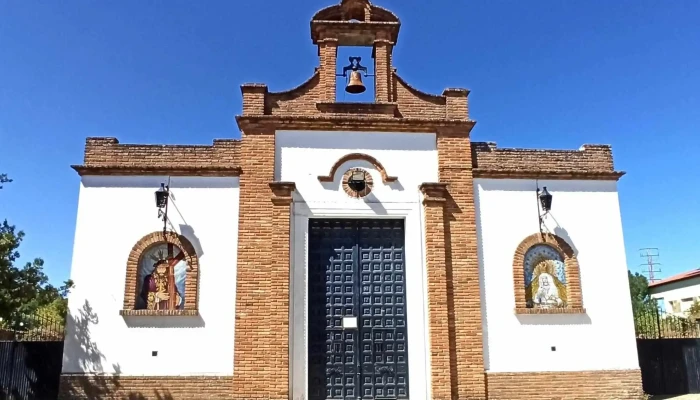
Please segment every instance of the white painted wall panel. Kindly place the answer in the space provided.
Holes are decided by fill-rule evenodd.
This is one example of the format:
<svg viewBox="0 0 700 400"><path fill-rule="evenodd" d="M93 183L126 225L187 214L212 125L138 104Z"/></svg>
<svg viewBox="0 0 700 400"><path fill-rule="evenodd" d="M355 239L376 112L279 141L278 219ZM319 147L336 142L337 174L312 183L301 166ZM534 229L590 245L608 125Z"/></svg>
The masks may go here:
<svg viewBox="0 0 700 400"><path fill-rule="evenodd" d="M521 241L528 236L539 231L535 191L536 182L532 180L501 180L475 179L479 248L479 259L482 277L482 306L485 321L484 342L486 368L491 372L561 371L618 369L636 369L638 365L629 290L622 228L616 182L598 181L539 181L540 188L546 185L553 197L552 213L546 220L546 227L569 242L575 250L580 264L583 300L587 313L579 315L514 315L513 262L514 252Z"/></svg>
<svg viewBox="0 0 700 400"><path fill-rule="evenodd" d="M417 201L419 195L418 186L425 182L438 182L438 161L435 134L409 133L333 132L278 131L276 135L276 179L295 182L297 186L297 197L299 201L357 204L357 200L348 197L340 188L342 174L351 167L365 167L371 174L376 188L363 202L379 203ZM321 183L318 179L318 175L327 175L334 164L342 157L352 153L362 153L372 156L381 163L389 175L399 177L398 182L383 186L380 174L367 162L351 161L340 167L335 181L331 183Z"/></svg>
<svg viewBox="0 0 700 400"><path fill-rule="evenodd" d="M199 306L201 318L183 317L123 317L118 314L123 306L126 262L132 248L144 235L163 229L155 205L154 192L167 177L86 177L81 182L71 276L76 286L69 297L69 314L63 364L63 373L119 373L127 375L233 375L234 319L239 187L237 178L172 177L171 188L177 207L170 206L169 216L176 230L186 236L198 248L200 268ZM158 357L152 357L152 351L158 351Z"/></svg>

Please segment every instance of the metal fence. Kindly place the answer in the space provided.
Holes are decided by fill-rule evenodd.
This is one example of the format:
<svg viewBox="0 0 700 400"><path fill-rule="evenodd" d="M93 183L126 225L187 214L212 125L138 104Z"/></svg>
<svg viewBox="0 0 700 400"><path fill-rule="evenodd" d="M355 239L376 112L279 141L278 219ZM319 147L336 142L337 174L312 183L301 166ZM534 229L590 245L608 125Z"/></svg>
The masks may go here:
<svg viewBox="0 0 700 400"><path fill-rule="evenodd" d="M16 315L11 318L0 320L0 399L15 400L46 399L56 399L58 392L63 352L64 322L49 317L32 315Z"/></svg>
<svg viewBox="0 0 700 400"><path fill-rule="evenodd" d="M650 307L649 309L638 312L634 315L635 321L635 329L637 338L642 339L683 338L700 338L700 320L677 315L664 312L654 307Z"/></svg>
<svg viewBox="0 0 700 400"><path fill-rule="evenodd" d="M64 321L58 320L54 318L38 315L15 315L8 319L0 319L0 341L63 341L64 337Z"/></svg>

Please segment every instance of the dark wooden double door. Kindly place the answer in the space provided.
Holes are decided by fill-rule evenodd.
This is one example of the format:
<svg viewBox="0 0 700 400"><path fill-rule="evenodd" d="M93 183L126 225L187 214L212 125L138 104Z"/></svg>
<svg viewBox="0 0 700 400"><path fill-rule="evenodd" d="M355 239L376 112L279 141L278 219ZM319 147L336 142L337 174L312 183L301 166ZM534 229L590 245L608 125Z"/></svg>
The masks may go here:
<svg viewBox="0 0 700 400"><path fill-rule="evenodd" d="M408 364L404 220L395 219L311 219L309 223L309 275L308 286L309 332L308 349L309 371L309 396L311 400L330 399L408 399Z"/></svg>

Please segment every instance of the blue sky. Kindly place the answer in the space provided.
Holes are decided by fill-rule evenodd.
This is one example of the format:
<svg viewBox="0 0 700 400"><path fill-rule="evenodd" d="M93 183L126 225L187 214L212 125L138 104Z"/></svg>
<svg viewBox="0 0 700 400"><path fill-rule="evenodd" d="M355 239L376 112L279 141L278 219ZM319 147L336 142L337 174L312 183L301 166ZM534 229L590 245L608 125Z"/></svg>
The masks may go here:
<svg viewBox="0 0 700 400"><path fill-rule="evenodd" d="M617 168L628 172L619 186L629 268L636 270L641 262L639 247L659 247L663 276L698 267L700 146L700 2L693 0L569 0L565 1L477 0L383 0L376 3L397 13L403 24L394 60L400 74L419 89L440 94L445 87L471 88L470 114L477 122L472 139L496 141L500 147L576 148L585 143L612 144ZM309 20L315 11L330 4L322 0L290 1L92 1L78 0L70 2L0 1L0 170L16 180L0 192L0 218L7 218L28 234L21 248L22 260L43 257L49 277L57 283L69 276L80 177L68 165L81 163L85 136L117 136L122 143L210 144L212 139L239 137L233 116L241 112L240 83L266 82L272 90L285 90L307 80L318 60L309 35Z"/></svg>

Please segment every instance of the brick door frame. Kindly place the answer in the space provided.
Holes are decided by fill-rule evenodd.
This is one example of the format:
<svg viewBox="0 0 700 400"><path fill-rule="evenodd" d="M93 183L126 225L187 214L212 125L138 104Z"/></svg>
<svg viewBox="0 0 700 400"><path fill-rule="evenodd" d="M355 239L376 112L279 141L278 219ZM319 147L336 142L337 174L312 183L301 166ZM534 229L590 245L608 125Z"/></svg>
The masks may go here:
<svg viewBox="0 0 700 400"><path fill-rule="evenodd" d="M308 311L307 298L308 256L308 234L309 218L351 218L364 219L381 218L404 219L405 238L407 317L410 382L409 387L409 397L415 399L430 398L430 345L428 333L427 296L427 282L424 241L424 216L417 189L415 202L376 203L368 208L366 203L358 202L354 204L342 203L294 203L291 228L291 244L290 355L290 391L292 400L308 399Z"/></svg>

